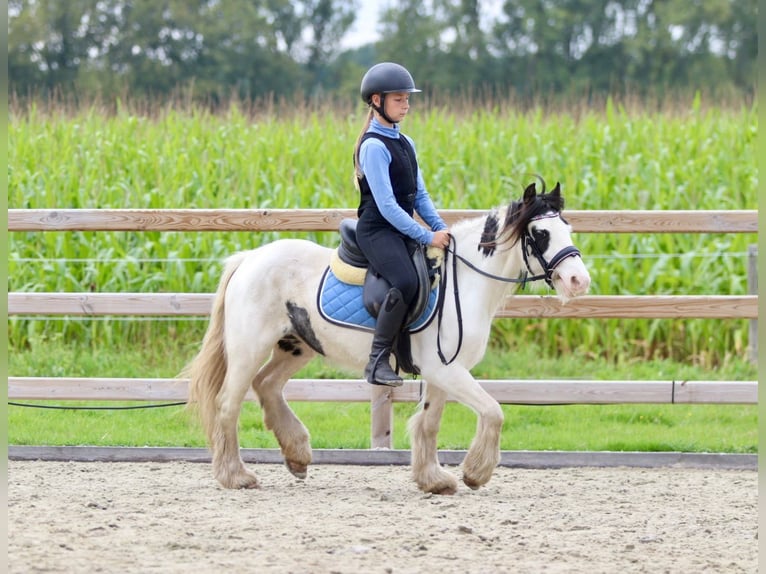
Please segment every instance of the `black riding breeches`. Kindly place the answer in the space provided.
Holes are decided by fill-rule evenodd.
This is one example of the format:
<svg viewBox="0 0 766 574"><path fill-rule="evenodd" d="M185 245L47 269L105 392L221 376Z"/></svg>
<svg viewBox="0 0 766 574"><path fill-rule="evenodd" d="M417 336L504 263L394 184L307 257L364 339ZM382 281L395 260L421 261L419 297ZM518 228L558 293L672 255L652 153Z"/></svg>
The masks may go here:
<svg viewBox="0 0 766 574"><path fill-rule="evenodd" d="M417 295L418 285L418 277L410 255L416 246L414 240L409 239L393 229L382 227L375 227L371 229L357 226L357 243L369 261L372 268L389 282L392 288L397 288L402 294L405 303L409 306Z"/></svg>

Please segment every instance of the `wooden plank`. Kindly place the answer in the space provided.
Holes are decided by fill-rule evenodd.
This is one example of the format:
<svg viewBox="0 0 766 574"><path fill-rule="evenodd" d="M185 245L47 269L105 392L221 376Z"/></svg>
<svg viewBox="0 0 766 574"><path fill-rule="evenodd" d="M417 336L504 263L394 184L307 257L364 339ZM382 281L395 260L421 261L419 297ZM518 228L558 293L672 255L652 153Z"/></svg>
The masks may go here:
<svg viewBox="0 0 766 574"><path fill-rule="evenodd" d="M574 451L570 452L562 451L503 451L501 455L501 466L520 468L555 468L578 467L628 467L651 468L665 467L710 469L714 468L727 469L745 469L757 471L758 463L756 454L663 452L646 452Z"/></svg>
<svg viewBox="0 0 766 574"><path fill-rule="evenodd" d="M578 467L606 468L610 467L711 469L748 470L757 471L757 454L721 453L654 452L629 452L541 451L501 451L499 466L512 468L543 469ZM8 445L8 459L18 461L126 462L167 462L180 461L210 464L211 458L208 449L188 447L121 447ZM312 465L340 464L374 466L411 465L411 455L409 450L313 449ZM263 449L241 448L240 453L244 462L250 464L283 464L283 458L279 449ZM456 466L461 464L467 452L463 450L439 450L438 456L441 465Z"/></svg>
<svg viewBox="0 0 766 574"><path fill-rule="evenodd" d="M337 230L340 221L346 217L356 217L356 211L351 209L330 210L326 209L8 209L8 231L316 231Z"/></svg>
<svg viewBox="0 0 766 574"><path fill-rule="evenodd" d="M17 293L8 293L8 315L57 315L80 316L126 315L161 316L205 316L209 315L214 295L209 293Z"/></svg>
<svg viewBox="0 0 766 574"><path fill-rule="evenodd" d="M758 404L757 381L672 381L650 380L621 381L585 380L485 380L480 383L500 404L526 404L530 405L563 404L624 404L628 403L647 404L687 403L740 404Z"/></svg>
<svg viewBox="0 0 766 574"><path fill-rule="evenodd" d="M8 398L12 400L76 400L99 401L186 401L188 397L188 380L168 378L98 378L59 377L8 377ZM310 402L314 401L337 402L365 402L370 400L370 385L361 379L299 379L289 381L285 394L288 400ZM247 391L246 400L258 401L251 389Z"/></svg>
<svg viewBox="0 0 766 574"><path fill-rule="evenodd" d="M382 386L370 386L371 418L371 446L374 450L382 448L389 449L393 447L393 424L394 420L393 397L394 388Z"/></svg>
<svg viewBox="0 0 766 574"><path fill-rule="evenodd" d="M758 404L757 381L676 381L648 380L624 381L545 379L536 380L506 379L502 380L479 380L480 384L490 395L503 404L545 405L560 404L623 404L627 403L656 404L679 403ZM183 401L187 400L188 381L183 379L8 377L8 400ZM373 398L373 391L381 392L361 379L290 379L283 393L287 400L299 402L366 402ZM419 402L421 385L419 380L407 380L402 387L385 389L383 407L389 409L387 402ZM252 392L248 390L247 400L256 400Z"/></svg>
<svg viewBox="0 0 766 574"><path fill-rule="evenodd" d="M537 317L578 318L712 318L716 319L733 318L749 318L753 319L758 317L758 295L653 295L641 296L619 295L588 295L574 299L564 304L555 296L544 296L516 295L508 298L495 317L502 318L533 318Z"/></svg>
<svg viewBox="0 0 766 574"><path fill-rule="evenodd" d="M754 295L758 293L758 244L752 244L748 246L748 292ZM757 364L758 356L758 323L757 319L751 319L749 323L749 331L748 335L750 355L750 360L753 364Z"/></svg>
<svg viewBox="0 0 766 574"><path fill-rule="evenodd" d="M659 296L587 295L562 304L556 296L518 295L506 299L496 318L533 318L538 317L561 318L737 318L757 319L758 315L758 295L707 295L691 296L675 295ZM174 316L208 316L212 304L213 294L205 293L32 293L10 292L8 296L8 315L52 315L91 316L111 315Z"/></svg>
<svg viewBox="0 0 766 574"><path fill-rule="evenodd" d="M726 385L715 381L677 381L671 389L673 397L671 402L680 403L691 403L698 404L702 403L717 404L733 403L748 404L758 404L758 391L757 382L729 381Z"/></svg>
<svg viewBox="0 0 766 574"><path fill-rule="evenodd" d="M728 210L724 211L712 210L693 211L689 210L631 210L601 211L595 210L567 211L563 215L571 223L575 232L594 233L758 233L758 210Z"/></svg>
<svg viewBox="0 0 766 574"><path fill-rule="evenodd" d="M8 400L99 400L109 401L113 400L138 401L186 401L188 394L188 380L165 378L105 378L97 377L91 378L69 377L8 377Z"/></svg>
<svg viewBox="0 0 766 574"><path fill-rule="evenodd" d="M356 217L355 209L8 209L8 231L336 231L342 218ZM708 210L704 211L678 210L573 210L565 212L565 216L572 225L575 232L594 233L757 233L757 210ZM448 224L486 214L487 210L440 210L441 214Z"/></svg>

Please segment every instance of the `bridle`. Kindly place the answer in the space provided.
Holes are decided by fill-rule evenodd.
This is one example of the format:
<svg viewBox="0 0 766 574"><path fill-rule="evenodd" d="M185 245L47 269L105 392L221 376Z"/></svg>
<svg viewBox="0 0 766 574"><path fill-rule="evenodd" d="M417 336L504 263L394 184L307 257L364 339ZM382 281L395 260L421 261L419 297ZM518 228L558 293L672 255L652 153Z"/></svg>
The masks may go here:
<svg viewBox="0 0 766 574"><path fill-rule="evenodd" d="M522 281L522 288L529 281L544 279L549 286L553 289L552 277L552 273L563 260L573 256L581 256L580 251L573 245L567 246L558 251L549 262L546 260L536 241L530 232L528 225L521 239L522 245L522 254L527 269L531 274L531 269L528 257L528 251L531 251L544 271L544 273ZM530 223L537 220L553 217L559 217L559 213L539 216L531 219ZM499 280L504 280L499 277L494 277Z"/></svg>
<svg viewBox="0 0 766 574"><path fill-rule="evenodd" d="M458 324L458 342L456 351L450 359L446 359L441 349L440 336L447 279L447 256L443 263L439 292L437 326L437 349L440 359L445 366L453 362L459 353L462 346L463 333L462 316L457 278L457 264L458 260L474 271L491 279L503 282L521 284L522 290L529 281L545 280L548 285L553 288L552 276L554 271L561 262L570 257L582 255L574 245L564 247L553 256L550 261L546 260L534 237L529 230L529 224L540 219L560 216L556 213L537 216L530 220L521 238L521 246L523 258L527 270L522 272L518 278L510 278L497 275L484 271L457 253L457 246L456 239L450 235L450 243L445 252L452 253L453 293ZM529 250L543 269L543 274L533 275L528 255Z"/></svg>

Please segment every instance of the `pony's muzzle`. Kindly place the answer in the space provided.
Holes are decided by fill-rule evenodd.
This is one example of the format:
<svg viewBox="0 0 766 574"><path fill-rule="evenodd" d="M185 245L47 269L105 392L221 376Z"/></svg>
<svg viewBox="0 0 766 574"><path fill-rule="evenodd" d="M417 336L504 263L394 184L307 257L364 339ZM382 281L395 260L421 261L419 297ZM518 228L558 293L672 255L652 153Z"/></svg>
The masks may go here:
<svg viewBox="0 0 766 574"><path fill-rule="evenodd" d="M551 278L558 294L565 300L584 295L588 292L590 286L591 280L590 276L582 260L578 255L564 260L552 271Z"/></svg>

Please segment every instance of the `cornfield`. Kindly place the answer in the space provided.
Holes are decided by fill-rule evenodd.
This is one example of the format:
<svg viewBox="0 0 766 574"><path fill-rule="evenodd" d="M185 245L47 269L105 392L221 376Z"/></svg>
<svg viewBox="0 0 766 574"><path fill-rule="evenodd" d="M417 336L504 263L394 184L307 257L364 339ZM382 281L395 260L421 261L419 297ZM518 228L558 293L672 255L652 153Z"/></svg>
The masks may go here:
<svg viewBox="0 0 766 574"><path fill-rule="evenodd" d="M352 182L352 148L365 120L364 109L244 107L234 104L218 112L183 106L138 111L126 105L108 113L95 104L77 110L36 107L11 110L9 125L8 208L355 208L358 200ZM437 207L445 209L488 209L519 197L523 186L538 173L551 185L560 180L569 210L716 210L757 208L757 110L753 107L710 107L696 98L669 111L606 103L597 109L574 105L571 112L539 108L519 111L509 102L467 106L457 103L414 108L401 126L416 142L420 166ZM70 292L214 292L224 258L235 251L259 246L278 237L299 236L330 246L338 244L335 233L151 232L42 232L9 234L9 291ZM591 295L747 294L747 246L757 240L755 234L580 234L574 237L592 274ZM504 349L532 340L550 355L575 352L617 359L668 358L711 366L746 352L748 324L741 320L699 320L507 319L495 321L493 343ZM73 341L149 345L156 336L201 341L205 320L164 320L13 317L9 322L10 347L23 347L43 338L62 337Z"/></svg>

